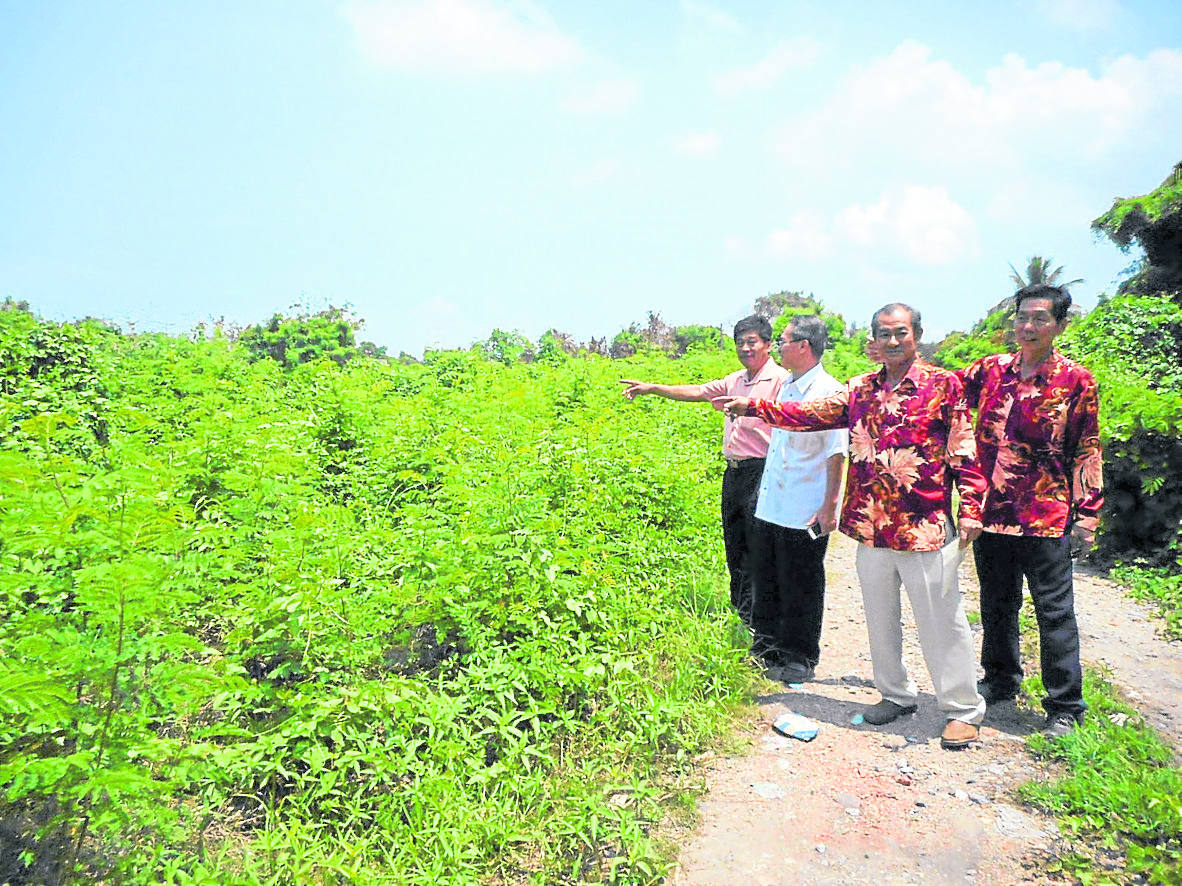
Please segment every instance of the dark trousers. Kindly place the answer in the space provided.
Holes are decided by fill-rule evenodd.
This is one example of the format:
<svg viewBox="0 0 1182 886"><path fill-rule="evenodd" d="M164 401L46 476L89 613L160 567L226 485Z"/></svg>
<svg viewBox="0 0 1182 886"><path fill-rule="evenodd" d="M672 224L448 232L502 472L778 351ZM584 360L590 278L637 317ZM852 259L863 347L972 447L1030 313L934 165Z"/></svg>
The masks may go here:
<svg viewBox="0 0 1182 886"><path fill-rule="evenodd" d="M730 601L746 625L750 623L752 606L751 571L749 564L753 545L757 548L760 542L753 532L754 516L764 462L763 458L740 461L736 467L727 466L723 476L721 502L721 519L725 551L730 579ZM758 548L754 553L759 556Z"/></svg>
<svg viewBox="0 0 1182 886"><path fill-rule="evenodd" d="M830 536L812 539L805 530L788 528L756 519L756 531L761 538L761 556L753 565L753 609L751 626L755 636L752 650L773 666L795 663L815 667L819 661L825 589L825 557Z"/></svg>
<svg viewBox="0 0 1182 886"><path fill-rule="evenodd" d="M1019 613L1022 602L1022 581L1025 577L1036 614L1040 639L1041 675L1046 694L1042 704L1048 714L1064 713L1080 719L1086 706L1083 699L1079 636L1074 605L1070 536L1051 538L1004 535L984 531L973 544L979 582L983 638L981 662L985 680L993 693L1004 696L1016 692L1023 677L1019 640Z"/></svg>

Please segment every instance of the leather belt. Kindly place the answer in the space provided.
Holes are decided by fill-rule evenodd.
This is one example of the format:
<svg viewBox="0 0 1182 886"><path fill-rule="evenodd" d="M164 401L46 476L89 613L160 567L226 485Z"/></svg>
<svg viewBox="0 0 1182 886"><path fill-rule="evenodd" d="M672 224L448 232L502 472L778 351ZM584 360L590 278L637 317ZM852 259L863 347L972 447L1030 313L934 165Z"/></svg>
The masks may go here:
<svg viewBox="0 0 1182 886"><path fill-rule="evenodd" d="M728 468L736 469L754 466L761 466L765 463L765 458L752 457L750 458L744 458L740 459L730 458L725 459Z"/></svg>

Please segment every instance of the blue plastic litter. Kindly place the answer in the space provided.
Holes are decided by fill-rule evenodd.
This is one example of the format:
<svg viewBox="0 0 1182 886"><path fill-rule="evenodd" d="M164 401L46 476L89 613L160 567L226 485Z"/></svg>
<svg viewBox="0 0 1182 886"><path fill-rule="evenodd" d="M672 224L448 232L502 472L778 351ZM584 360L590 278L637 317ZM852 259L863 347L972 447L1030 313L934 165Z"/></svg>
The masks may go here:
<svg viewBox="0 0 1182 886"><path fill-rule="evenodd" d="M807 718L793 712L788 711L776 717L772 724L773 729L783 735L806 742L814 739L820 730L817 724Z"/></svg>

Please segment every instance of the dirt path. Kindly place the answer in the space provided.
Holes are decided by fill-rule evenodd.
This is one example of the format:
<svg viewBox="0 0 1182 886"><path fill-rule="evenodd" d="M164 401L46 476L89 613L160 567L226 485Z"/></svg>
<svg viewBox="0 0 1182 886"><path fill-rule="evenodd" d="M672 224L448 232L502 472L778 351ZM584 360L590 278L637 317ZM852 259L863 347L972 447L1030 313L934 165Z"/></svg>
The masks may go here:
<svg viewBox="0 0 1182 886"><path fill-rule="evenodd" d="M1062 849L1055 821L1017 804L1015 789L1041 772L1026 750L1024 738L1042 725L1042 711L1024 704L990 708L979 745L949 753L938 746L942 723L913 628L905 631L908 667L920 688L919 712L882 727L852 723L861 705L877 701L853 560L855 543L836 534L829 548L825 628L817 680L796 690L769 681L767 694L758 699L762 715L751 729L748 754L703 759L707 792L699 803L700 827L684 844L679 864L666 882L672 886L767 886L817 884L1039 884L1064 882L1048 878L1045 861ZM1182 743L1182 647L1159 640L1147 608L1126 599L1117 585L1080 572L1075 585L1086 666L1103 668L1151 723L1179 748ZM817 738L807 743L780 736L769 727L775 716L789 709L808 716L821 727ZM961 579L970 596L970 611L976 611L976 580L970 560L961 566Z"/></svg>

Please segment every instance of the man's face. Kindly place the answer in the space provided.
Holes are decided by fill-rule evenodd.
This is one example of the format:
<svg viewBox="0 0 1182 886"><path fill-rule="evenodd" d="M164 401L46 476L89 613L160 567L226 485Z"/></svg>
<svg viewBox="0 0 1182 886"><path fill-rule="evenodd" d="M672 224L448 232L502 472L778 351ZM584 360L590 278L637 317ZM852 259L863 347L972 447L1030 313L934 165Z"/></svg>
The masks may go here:
<svg viewBox="0 0 1182 886"><path fill-rule="evenodd" d="M898 311L880 315L877 326L874 331L874 338L888 369L903 367L910 363L916 357L918 340L912 328L912 318L907 311Z"/></svg>
<svg viewBox="0 0 1182 886"><path fill-rule="evenodd" d="M1019 305L1014 318L1015 335L1019 345L1024 351L1028 350L1037 355L1049 351L1056 336L1064 330L1067 321L1056 321L1053 312L1053 304L1050 298L1025 298Z"/></svg>
<svg viewBox="0 0 1182 886"><path fill-rule="evenodd" d="M779 361L781 365L795 374L803 369L807 361L806 356L811 357L811 349L807 341L799 336L790 323L782 333L778 342L780 357Z"/></svg>
<svg viewBox="0 0 1182 886"><path fill-rule="evenodd" d="M744 367L750 371L759 370L770 356L770 343L763 340L756 332L745 332L735 339L737 356Z"/></svg>

